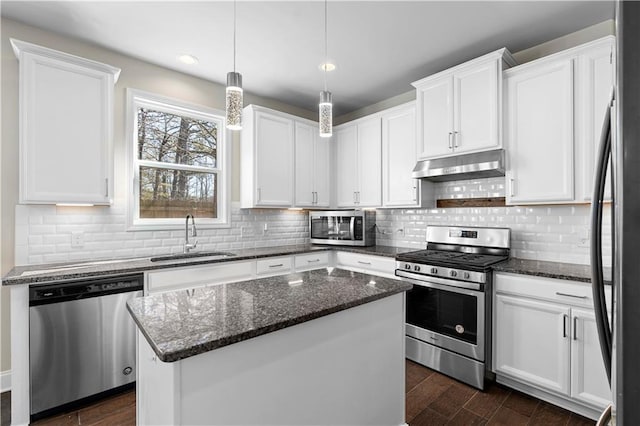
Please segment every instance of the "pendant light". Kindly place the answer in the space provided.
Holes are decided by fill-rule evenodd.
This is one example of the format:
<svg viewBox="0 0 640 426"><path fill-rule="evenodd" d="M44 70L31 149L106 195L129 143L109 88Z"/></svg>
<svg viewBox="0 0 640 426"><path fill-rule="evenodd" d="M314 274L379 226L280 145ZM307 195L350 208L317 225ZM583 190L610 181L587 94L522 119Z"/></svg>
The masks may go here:
<svg viewBox="0 0 640 426"><path fill-rule="evenodd" d="M236 72L236 1L234 0L234 19L233 42L233 71L227 73L226 100L226 127L231 130L241 130L242 128L243 91L242 86L242 77L240 73Z"/></svg>
<svg viewBox="0 0 640 426"><path fill-rule="evenodd" d="M325 61L323 65L324 79L324 90L320 92L319 113L319 133L320 137L332 137L332 96L331 92L327 90L327 81L326 76L328 65L328 59L327 54L328 50L327 45L327 0L325 0L324 23L325 45Z"/></svg>

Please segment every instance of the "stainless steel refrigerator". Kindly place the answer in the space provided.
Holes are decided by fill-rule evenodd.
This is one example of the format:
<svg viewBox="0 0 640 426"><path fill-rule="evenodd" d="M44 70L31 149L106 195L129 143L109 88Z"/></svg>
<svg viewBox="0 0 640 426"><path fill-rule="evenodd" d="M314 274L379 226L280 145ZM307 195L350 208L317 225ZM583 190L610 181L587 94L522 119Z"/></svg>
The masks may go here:
<svg viewBox="0 0 640 426"><path fill-rule="evenodd" d="M640 425L640 1L616 1L616 52L617 62L616 81L609 125L606 118L602 133L600 155L594 188L594 195L592 207L592 281L596 318L603 356L613 392L613 416L616 425ZM605 183L605 173L609 150L611 155L612 199L611 211L612 219L612 283L613 301L608 315L604 297L605 287L602 278L602 257L600 236L603 201L601 197ZM606 414L601 420L605 424Z"/></svg>

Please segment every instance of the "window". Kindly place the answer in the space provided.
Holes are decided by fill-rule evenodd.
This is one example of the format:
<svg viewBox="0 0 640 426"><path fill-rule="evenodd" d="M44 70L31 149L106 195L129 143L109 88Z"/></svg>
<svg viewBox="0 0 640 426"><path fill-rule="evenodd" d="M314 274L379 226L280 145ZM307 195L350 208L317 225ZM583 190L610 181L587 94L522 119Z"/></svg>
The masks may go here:
<svg viewBox="0 0 640 426"><path fill-rule="evenodd" d="M127 93L128 103L128 132L130 140L130 167L132 174L128 212L130 229L178 229L184 226L184 217L190 213L196 218L197 224L206 227L229 227L229 170L225 140L224 113L210 108L188 104L183 102L136 90L129 89Z"/></svg>

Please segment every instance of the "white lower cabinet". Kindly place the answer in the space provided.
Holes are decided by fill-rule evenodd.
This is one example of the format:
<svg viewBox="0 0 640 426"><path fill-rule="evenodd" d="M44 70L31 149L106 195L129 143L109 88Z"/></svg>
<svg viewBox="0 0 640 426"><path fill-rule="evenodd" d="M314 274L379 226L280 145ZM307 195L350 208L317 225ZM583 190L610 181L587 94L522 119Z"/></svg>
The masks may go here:
<svg viewBox="0 0 640 426"><path fill-rule="evenodd" d="M342 269L351 270L357 272L365 273L387 277L395 278L395 258L380 256L349 252L339 251L335 253L335 266Z"/></svg>
<svg viewBox="0 0 640 426"><path fill-rule="evenodd" d="M256 265L256 273L259 278L287 274L292 272L292 256L279 256L275 257L270 257L263 259L257 260Z"/></svg>
<svg viewBox="0 0 640 426"><path fill-rule="evenodd" d="M568 368L570 356L569 340L566 330L566 322L571 310L562 306L515 297L500 295L496 295L496 339L497 343L496 360L496 371L502 372L542 387L565 394L569 393L570 373Z"/></svg>
<svg viewBox="0 0 640 426"><path fill-rule="evenodd" d="M592 303L589 293L589 284L535 277L506 274L496 274L495 284L496 290L494 316L494 367L498 382L505 383L587 416L594 417L610 402L612 398L601 355L593 310L587 307Z"/></svg>
<svg viewBox="0 0 640 426"><path fill-rule="evenodd" d="M324 252L311 253L299 255L296 255L294 261L295 271L298 272L304 271L324 268L329 266L329 251L322 251Z"/></svg>
<svg viewBox="0 0 640 426"><path fill-rule="evenodd" d="M150 294L181 289L204 287L208 286L253 279L255 275L256 262L252 260L247 261L227 262L197 266L189 266L182 268L173 268L165 270L149 272L146 277L146 295Z"/></svg>
<svg viewBox="0 0 640 426"><path fill-rule="evenodd" d="M604 407L610 403L612 397L603 364L599 343L594 312L590 310L572 308L572 318L573 336L571 344L571 396L575 399L591 405Z"/></svg>

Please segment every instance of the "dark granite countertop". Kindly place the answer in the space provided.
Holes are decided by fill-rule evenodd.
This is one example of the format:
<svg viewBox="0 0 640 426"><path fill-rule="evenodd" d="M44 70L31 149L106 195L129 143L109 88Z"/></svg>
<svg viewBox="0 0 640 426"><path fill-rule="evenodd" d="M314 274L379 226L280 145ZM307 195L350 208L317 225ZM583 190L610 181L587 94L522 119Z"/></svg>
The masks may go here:
<svg viewBox="0 0 640 426"><path fill-rule="evenodd" d="M333 268L325 268L312 271L189 290L180 290L133 299L127 302L127 308L159 359L165 362L172 362L278 330L376 300L409 290L413 286L405 282Z"/></svg>
<svg viewBox="0 0 640 426"><path fill-rule="evenodd" d="M124 274L169 268L245 260L276 256L299 254L317 251L337 250L392 257L399 253L415 250L410 248L402 248L385 246L358 247L305 244L303 245L291 245L250 249L229 250L234 256L213 259L205 257L197 257L150 262L151 257L128 259L103 259L95 261L18 266L13 268L2 280L2 285L34 284L101 276Z"/></svg>
<svg viewBox="0 0 640 426"><path fill-rule="evenodd" d="M506 261L491 266L494 271L528 275L551 278L584 282L591 283L591 269L590 265L586 265L556 262L512 258ZM604 275L605 282L611 282L611 268L604 268Z"/></svg>

